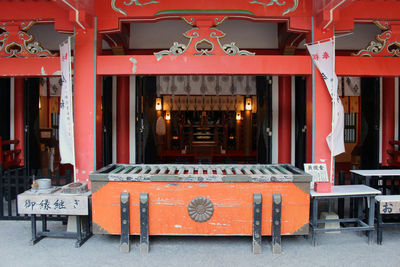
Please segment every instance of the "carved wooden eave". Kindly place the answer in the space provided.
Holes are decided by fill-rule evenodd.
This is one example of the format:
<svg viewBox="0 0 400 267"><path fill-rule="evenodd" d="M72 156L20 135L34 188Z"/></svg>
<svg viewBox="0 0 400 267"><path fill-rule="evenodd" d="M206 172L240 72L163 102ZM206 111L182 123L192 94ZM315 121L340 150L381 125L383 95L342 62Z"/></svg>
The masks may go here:
<svg viewBox="0 0 400 267"><path fill-rule="evenodd" d="M393 22L385 21L387 22L379 21L373 22L383 31L376 36L376 41L371 41L365 49L362 49L357 53L353 55L357 56L380 57L400 57L400 22Z"/></svg>
<svg viewBox="0 0 400 267"><path fill-rule="evenodd" d="M7 21L7 22L0 22L0 29L3 31L0 35L0 58L4 58L19 57L23 58L40 57L50 57L54 56L51 52L45 49L41 46L39 42L34 41L34 36L28 34L27 30L31 28L34 23L33 21L12 22Z"/></svg>
<svg viewBox="0 0 400 267"><path fill-rule="evenodd" d="M271 6L275 4L278 6L282 6L286 5L286 1L275 0L271 0L264 2L265 1L253 0L248 2L251 4L255 4L267 7ZM299 0L294 0L293 2L293 6L286 9L282 12L282 16L284 16L291 12L293 12L297 9L299 4Z"/></svg>
<svg viewBox="0 0 400 267"><path fill-rule="evenodd" d="M164 50L154 53L154 54L159 61L163 55L218 55L252 55L256 54L245 50L240 50L233 41L229 44L222 44L220 40L227 35L215 27L223 23L228 18L224 16L203 16L201 17L190 16L181 18L193 28L182 34L190 40L187 45L176 42L175 41L169 50Z"/></svg>

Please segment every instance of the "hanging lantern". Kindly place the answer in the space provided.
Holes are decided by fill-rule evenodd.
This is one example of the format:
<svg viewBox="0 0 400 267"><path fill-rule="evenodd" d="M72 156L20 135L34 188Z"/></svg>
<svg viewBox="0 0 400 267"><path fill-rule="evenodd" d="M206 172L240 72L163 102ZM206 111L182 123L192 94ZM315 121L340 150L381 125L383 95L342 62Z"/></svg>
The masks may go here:
<svg viewBox="0 0 400 267"><path fill-rule="evenodd" d="M245 105L245 109L251 111L252 109L252 98L250 97L246 97Z"/></svg>
<svg viewBox="0 0 400 267"><path fill-rule="evenodd" d="M157 97L156 100L156 110L158 111L162 110L162 99L161 97Z"/></svg>
<svg viewBox="0 0 400 267"><path fill-rule="evenodd" d="M236 113L236 120L239 121L241 120L241 113L242 112L238 111Z"/></svg>

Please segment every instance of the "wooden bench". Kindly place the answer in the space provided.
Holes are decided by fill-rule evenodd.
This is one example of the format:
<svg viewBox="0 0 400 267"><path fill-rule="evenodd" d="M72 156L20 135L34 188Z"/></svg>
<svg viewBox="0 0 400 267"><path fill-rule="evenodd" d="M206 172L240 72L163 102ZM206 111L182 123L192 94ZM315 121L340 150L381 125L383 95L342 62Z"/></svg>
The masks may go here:
<svg viewBox="0 0 400 267"><path fill-rule="evenodd" d="M378 222L377 227L377 243L382 246L382 231L384 227L396 225L400 225L400 221L398 222L383 222L383 216L387 215L396 214L400 214L400 195L380 195L375 198L377 206L377 218Z"/></svg>
<svg viewBox="0 0 400 267"><path fill-rule="evenodd" d="M18 167L21 161L19 157L20 153L21 153L21 149L10 149L4 150L4 146L14 145L15 146L19 144L19 140L18 139L14 140L4 140L4 142L0 136L0 172L1 172L6 169L13 167Z"/></svg>
<svg viewBox="0 0 400 267"><path fill-rule="evenodd" d="M31 215L31 230L32 238L30 244L33 245L35 244L45 237L76 238L75 246L77 248L83 245L92 235L90 228L90 203L91 191L76 193L64 193L63 189L69 186L68 185L63 187L55 187L47 189L34 191L30 189L21 194L19 194L17 200L18 206L18 213L22 215ZM76 232L69 232L49 231L47 228L47 224L48 216L53 216L58 215L76 216ZM42 216L42 231L38 233L36 224L38 215ZM85 217L84 229L82 228L83 218Z"/></svg>

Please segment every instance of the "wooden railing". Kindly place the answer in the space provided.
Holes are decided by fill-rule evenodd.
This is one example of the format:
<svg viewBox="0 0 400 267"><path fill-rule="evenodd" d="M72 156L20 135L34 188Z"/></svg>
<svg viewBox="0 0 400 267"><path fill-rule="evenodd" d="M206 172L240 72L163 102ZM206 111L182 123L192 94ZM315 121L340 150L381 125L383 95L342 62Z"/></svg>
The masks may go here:
<svg viewBox="0 0 400 267"><path fill-rule="evenodd" d="M14 140L4 140L4 142L0 136L0 172L1 172L6 169L13 167L18 167L21 161L19 157L20 153L21 153L21 149L11 149L11 145L17 146L15 145L19 144L19 140L18 139ZM9 146L9 147L6 151L4 148L5 146Z"/></svg>
<svg viewBox="0 0 400 267"><path fill-rule="evenodd" d="M388 159L389 166L400 167L400 141L392 140L390 140L389 143L393 148L389 150L387 150L387 152L391 157L391 159Z"/></svg>

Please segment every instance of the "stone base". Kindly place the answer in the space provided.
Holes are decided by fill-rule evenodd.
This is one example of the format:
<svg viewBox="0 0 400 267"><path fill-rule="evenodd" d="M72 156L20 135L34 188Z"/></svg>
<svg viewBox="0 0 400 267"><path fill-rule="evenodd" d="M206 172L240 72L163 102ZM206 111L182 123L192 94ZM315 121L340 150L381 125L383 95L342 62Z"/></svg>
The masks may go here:
<svg viewBox="0 0 400 267"><path fill-rule="evenodd" d="M77 216L68 216L67 228L67 232L77 232L77 224L76 219L77 221ZM81 219L81 228L83 232L84 226L85 228L84 223L86 219L86 218L82 216Z"/></svg>
<svg viewBox="0 0 400 267"><path fill-rule="evenodd" d="M336 213L332 212L331 213L325 212L321 212L320 216L320 220L338 219L339 219L338 215ZM327 222L329 223L324 223L324 229L333 229L340 228L340 223L338 222ZM326 232L329 233L340 233L340 231L334 231L332 232Z"/></svg>

